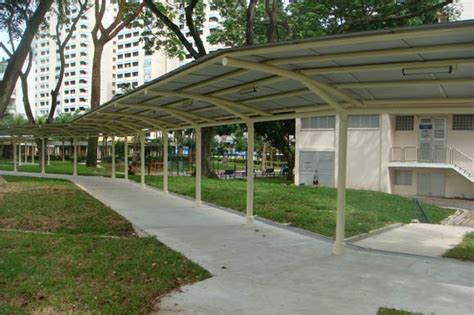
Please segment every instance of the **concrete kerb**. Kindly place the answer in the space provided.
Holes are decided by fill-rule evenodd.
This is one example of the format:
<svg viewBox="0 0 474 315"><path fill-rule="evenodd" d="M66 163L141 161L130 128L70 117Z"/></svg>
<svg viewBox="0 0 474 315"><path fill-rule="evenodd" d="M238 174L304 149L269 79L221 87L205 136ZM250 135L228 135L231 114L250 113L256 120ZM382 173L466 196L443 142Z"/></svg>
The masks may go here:
<svg viewBox="0 0 474 315"><path fill-rule="evenodd" d="M352 236L353 237L346 238L346 242L351 243L359 241L366 238L381 234L388 231L398 228L404 225L403 223L398 223L390 225L381 228L370 231L369 232L356 235Z"/></svg>

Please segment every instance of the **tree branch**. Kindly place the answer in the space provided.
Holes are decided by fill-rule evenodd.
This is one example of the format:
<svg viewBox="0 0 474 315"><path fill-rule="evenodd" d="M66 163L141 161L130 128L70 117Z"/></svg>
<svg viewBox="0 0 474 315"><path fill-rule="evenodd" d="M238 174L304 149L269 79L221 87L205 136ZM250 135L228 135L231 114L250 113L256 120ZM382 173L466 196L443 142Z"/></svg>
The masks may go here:
<svg viewBox="0 0 474 315"><path fill-rule="evenodd" d="M185 11L186 23L193 38L196 46L198 48L199 56L201 57L206 55L207 53L198 30L195 25L193 18L194 12L194 10L199 0L191 0L190 4L189 5L185 7Z"/></svg>
<svg viewBox="0 0 474 315"><path fill-rule="evenodd" d="M153 0L144 0L145 4L150 10L154 14L175 34L186 49L191 55L194 59L198 59L200 56L199 54L181 31L177 25L171 20L154 4Z"/></svg>

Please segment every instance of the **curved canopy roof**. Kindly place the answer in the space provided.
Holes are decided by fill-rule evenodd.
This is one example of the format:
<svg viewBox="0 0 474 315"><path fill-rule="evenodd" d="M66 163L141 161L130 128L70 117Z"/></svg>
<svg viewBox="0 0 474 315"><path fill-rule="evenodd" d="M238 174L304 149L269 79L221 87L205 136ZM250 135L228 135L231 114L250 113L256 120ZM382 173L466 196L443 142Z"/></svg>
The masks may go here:
<svg viewBox="0 0 474 315"><path fill-rule="evenodd" d="M103 134L130 135L146 130L167 130L286 119L333 114L344 112L348 114L393 113L474 113L474 20L459 22L356 33L287 42L220 50L175 70L110 101L67 125L20 126L0 127L0 135L73 136L85 136Z"/></svg>

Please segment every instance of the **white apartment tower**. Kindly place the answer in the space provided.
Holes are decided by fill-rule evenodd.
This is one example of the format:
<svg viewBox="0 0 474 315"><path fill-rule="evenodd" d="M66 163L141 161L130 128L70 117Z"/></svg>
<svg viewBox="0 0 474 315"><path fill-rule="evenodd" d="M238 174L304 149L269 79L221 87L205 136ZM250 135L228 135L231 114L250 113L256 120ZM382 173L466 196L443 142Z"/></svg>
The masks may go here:
<svg viewBox="0 0 474 315"><path fill-rule="evenodd" d="M101 105L114 97L168 72L178 66L177 60L168 58L164 52L159 51L147 56L140 40L140 29L125 28L112 40L106 44L102 57L101 72ZM76 29L65 50L65 72L58 99L56 114L65 113L72 113L79 110L86 110L90 108L90 91L93 56L93 43L91 33L95 23L94 9L90 8L82 17L78 23ZM58 49L55 41L50 35L55 33L56 19L54 14L50 14L46 17L49 25L41 28L32 46L34 50L34 66L30 74L33 81L30 88L35 91L30 101L34 107L33 111L36 116L42 116L49 113L51 98L50 93L56 85L56 79L59 74L60 64ZM104 26L110 25L117 11L117 6L110 2L107 6L103 21ZM73 8L70 12L71 17L75 17L78 10Z"/></svg>

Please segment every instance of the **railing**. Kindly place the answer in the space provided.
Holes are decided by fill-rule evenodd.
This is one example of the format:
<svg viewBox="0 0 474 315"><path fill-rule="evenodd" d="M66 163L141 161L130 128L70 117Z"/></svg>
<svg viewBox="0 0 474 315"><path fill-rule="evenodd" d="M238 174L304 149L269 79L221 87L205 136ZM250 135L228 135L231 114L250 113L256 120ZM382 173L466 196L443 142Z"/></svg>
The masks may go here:
<svg viewBox="0 0 474 315"><path fill-rule="evenodd" d="M469 177L473 176L474 172L474 160L466 154L455 148L451 148L451 164L459 168L466 173Z"/></svg>
<svg viewBox="0 0 474 315"><path fill-rule="evenodd" d="M430 163L445 163L453 165L463 172L469 177L473 176L474 172L474 159L457 149L452 147L425 147L421 148L417 147L392 147L390 154L390 162L407 162Z"/></svg>

